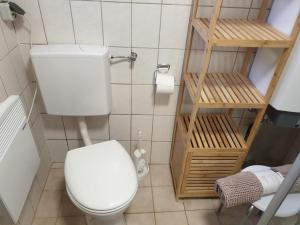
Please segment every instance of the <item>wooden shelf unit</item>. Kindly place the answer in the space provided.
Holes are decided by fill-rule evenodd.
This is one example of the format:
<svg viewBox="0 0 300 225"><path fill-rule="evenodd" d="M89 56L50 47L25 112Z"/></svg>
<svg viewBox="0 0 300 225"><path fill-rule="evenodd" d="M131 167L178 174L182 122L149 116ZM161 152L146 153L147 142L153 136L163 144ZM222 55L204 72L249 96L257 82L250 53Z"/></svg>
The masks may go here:
<svg viewBox="0 0 300 225"><path fill-rule="evenodd" d="M298 36L300 27L300 15L298 17L290 37L286 36L265 22L267 12L268 0L262 0L257 20L250 21L242 19L220 19L219 16L223 0L216 0L212 16L208 19L197 17L199 8L199 0L193 0L193 5L189 27L180 88L179 93L170 159L170 165L175 191L177 198L190 197L217 197L213 187L216 179L239 172L260 125L273 92ZM247 77L254 49L259 47L278 48L283 49L266 93L263 97ZM214 46L235 47L246 47L247 49L241 69L239 73L208 72L212 51ZM198 33L205 42L205 48L200 73L190 73L188 69L194 32ZM233 109L255 109L257 113L249 133L245 139L231 117ZM190 114L181 114L185 89L192 99L193 106ZM220 109L225 110L225 114L200 113L204 109Z"/></svg>
<svg viewBox="0 0 300 225"><path fill-rule="evenodd" d="M240 47L258 47L281 48L286 48L292 45L292 40L288 37L275 29L268 24L257 21L253 21L242 19L218 19L214 31L211 40L215 46ZM209 41L209 37L210 19L193 19L192 24L196 31L200 34L204 41Z"/></svg>
<svg viewBox="0 0 300 225"><path fill-rule="evenodd" d="M203 89L201 90L199 102L198 103L200 108L264 108L266 104L263 97L259 93L255 86L244 76L237 73L230 74L224 73L207 73L204 80ZM197 91L197 86L199 79L199 74L195 73L188 73L184 75L184 80L192 100L194 101L196 97Z"/></svg>

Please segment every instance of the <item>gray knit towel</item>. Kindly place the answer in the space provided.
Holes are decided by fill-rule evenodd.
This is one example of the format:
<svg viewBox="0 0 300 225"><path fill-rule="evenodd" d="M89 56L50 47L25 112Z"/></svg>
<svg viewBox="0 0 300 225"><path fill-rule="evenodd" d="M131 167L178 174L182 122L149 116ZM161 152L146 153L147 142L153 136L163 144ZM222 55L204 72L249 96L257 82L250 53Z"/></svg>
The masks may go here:
<svg viewBox="0 0 300 225"><path fill-rule="evenodd" d="M217 180L215 185L215 189L225 207L227 208L257 201L262 197L263 193L263 187L261 183L257 177L253 173L249 172L241 172L234 175L223 178Z"/></svg>

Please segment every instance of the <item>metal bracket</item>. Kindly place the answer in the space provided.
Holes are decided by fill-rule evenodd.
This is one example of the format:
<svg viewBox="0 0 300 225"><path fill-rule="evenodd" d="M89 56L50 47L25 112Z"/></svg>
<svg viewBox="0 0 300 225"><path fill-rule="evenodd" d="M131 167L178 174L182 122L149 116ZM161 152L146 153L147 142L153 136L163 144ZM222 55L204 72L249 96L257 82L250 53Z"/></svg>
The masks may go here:
<svg viewBox="0 0 300 225"><path fill-rule="evenodd" d="M111 59L128 59L129 62L135 62L138 56L137 53L133 52L132 51L130 56L115 56L111 55L110 58Z"/></svg>
<svg viewBox="0 0 300 225"><path fill-rule="evenodd" d="M158 64L157 66L157 70L155 71L163 72L167 72L165 73L169 72L170 68L170 64Z"/></svg>

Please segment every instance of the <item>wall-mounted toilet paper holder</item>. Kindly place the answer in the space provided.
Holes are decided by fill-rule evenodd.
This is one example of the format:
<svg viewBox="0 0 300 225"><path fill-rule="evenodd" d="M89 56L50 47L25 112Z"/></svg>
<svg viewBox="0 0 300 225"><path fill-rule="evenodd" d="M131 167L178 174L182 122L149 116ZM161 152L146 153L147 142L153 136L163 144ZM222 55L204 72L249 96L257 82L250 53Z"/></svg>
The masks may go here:
<svg viewBox="0 0 300 225"><path fill-rule="evenodd" d="M157 67L156 72L167 73L169 72L170 68L170 64L158 64Z"/></svg>

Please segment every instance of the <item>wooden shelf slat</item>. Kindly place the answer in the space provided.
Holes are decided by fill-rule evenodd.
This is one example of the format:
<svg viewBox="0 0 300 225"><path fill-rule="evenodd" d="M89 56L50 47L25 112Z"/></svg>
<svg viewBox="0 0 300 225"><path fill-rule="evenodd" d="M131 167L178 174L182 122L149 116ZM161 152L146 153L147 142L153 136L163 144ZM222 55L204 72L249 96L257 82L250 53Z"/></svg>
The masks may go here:
<svg viewBox="0 0 300 225"><path fill-rule="evenodd" d="M246 144L243 137L240 133L238 129L232 120L228 115L224 114L205 114L201 115L198 115L195 122L193 132L193 136L190 141L193 149L210 150L229 151L242 151L246 149ZM189 115L182 115L179 120L182 124L185 133L187 132L190 120ZM201 159L202 161L206 159ZM209 159L212 160L212 158Z"/></svg>
<svg viewBox="0 0 300 225"><path fill-rule="evenodd" d="M230 74L224 73L207 73L203 83L203 88L200 94L199 107L208 108L261 108L265 107L265 102L263 97L259 93L255 86L245 77L237 73ZM186 84L192 100L194 103L197 94L198 74L196 73L187 73L184 77Z"/></svg>
<svg viewBox="0 0 300 225"><path fill-rule="evenodd" d="M292 45L292 41L290 38L269 25L261 22L248 20L238 19L218 19L213 36L211 40L213 44L217 46L256 47L284 48L288 48ZM209 19L202 18L192 19L192 25L206 42L208 41L208 34L210 22Z"/></svg>

